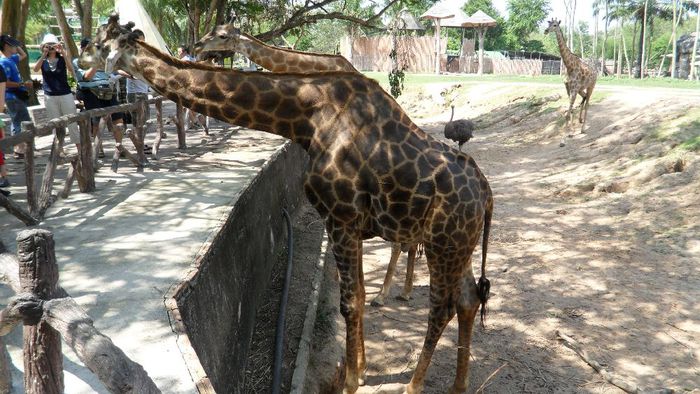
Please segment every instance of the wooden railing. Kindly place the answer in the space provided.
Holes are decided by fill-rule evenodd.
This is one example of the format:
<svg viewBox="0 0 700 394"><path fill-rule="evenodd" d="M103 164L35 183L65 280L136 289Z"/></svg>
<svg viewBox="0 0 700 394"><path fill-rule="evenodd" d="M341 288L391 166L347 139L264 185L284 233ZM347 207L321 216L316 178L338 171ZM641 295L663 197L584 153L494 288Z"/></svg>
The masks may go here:
<svg viewBox="0 0 700 394"><path fill-rule="evenodd" d="M27 206L26 210L10 198L0 194L0 205L28 226L38 224L43 218L46 211L56 199L52 191L56 169L59 164L70 164L63 189L59 196L66 199L70 193L73 182L77 179L79 190L84 193L95 191L94 175L98 165L98 153L103 145L100 131L92 142L90 118L99 117L115 139L115 149L112 159L111 170L117 172L120 155L124 156L137 167L137 171L142 171L144 167L151 164L144 153L144 145L146 120L144 115L146 105L155 104L157 126L155 139L150 156L157 161L163 132L163 96L150 99L111 107L90 110L53 119L45 123L37 125L31 122L23 122L21 133L0 140L0 151L10 153L13 146L24 143L26 147L24 165L27 193ZM36 138L52 134L56 130L48 161L38 191L35 184L35 158ZM110 114L127 111L135 112L134 130L126 135L132 142L136 150L135 155L122 145L122 130L114 127ZM78 154L67 156L59 155L66 125L77 123L80 131L80 150ZM185 132L183 117L184 110L178 105L175 120L177 131L179 149L186 149Z"/></svg>
<svg viewBox="0 0 700 394"><path fill-rule="evenodd" d="M91 319L57 282L59 278L52 232L40 229L21 231L17 237L17 255L9 254L0 241L0 276L17 294L0 313L0 392L8 392L11 385L9 363L2 338L22 321L24 325L24 346L23 351L24 373L24 393L38 393L58 394L64 392L63 372L62 338L89 370L93 372L111 393L161 393L157 387L140 364L131 360L110 339L95 328Z"/></svg>

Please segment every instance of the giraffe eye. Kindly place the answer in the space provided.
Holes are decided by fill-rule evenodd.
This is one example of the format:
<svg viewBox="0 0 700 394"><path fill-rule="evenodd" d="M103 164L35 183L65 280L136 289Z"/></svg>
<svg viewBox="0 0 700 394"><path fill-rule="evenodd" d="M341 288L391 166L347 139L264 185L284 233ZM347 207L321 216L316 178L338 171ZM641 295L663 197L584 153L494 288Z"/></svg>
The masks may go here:
<svg viewBox="0 0 700 394"><path fill-rule="evenodd" d="M228 35L224 34L220 34L217 36L221 39L227 39L228 37Z"/></svg>

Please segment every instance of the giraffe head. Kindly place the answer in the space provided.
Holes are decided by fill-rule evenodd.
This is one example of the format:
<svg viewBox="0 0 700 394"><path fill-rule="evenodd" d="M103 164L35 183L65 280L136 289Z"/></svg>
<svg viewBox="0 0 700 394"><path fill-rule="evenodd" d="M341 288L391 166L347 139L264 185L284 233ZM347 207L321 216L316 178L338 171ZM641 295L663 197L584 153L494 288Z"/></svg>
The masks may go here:
<svg viewBox="0 0 700 394"><path fill-rule="evenodd" d="M83 49L78 60L79 67L84 69L92 67L103 68L109 73L112 69L116 60L111 62L109 70L106 70L109 58L117 55L116 49L122 46L122 52L124 43L118 40L125 39L131 33L134 26L134 22L129 22L123 26L119 24L119 14L112 14L109 18L107 23L102 25L98 28L94 39Z"/></svg>
<svg viewBox="0 0 700 394"><path fill-rule="evenodd" d="M560 21L558 19L554 18L552 20L548 21L548 27L545 29L544 34L547 34L551 32L554 32L559 29L560 23Z"/></svg>
<svg viewBox="0 0 700 394"><path fill-rule="evenodd" d="M248 38L241 33L240 29L235 27L231 21L229 23L217 26L210 32L204 36L197 42L193 46L193 54L198 57L201 57L203 53L207 52L222 51L227 51L240 52L244 41Z"/></svg>

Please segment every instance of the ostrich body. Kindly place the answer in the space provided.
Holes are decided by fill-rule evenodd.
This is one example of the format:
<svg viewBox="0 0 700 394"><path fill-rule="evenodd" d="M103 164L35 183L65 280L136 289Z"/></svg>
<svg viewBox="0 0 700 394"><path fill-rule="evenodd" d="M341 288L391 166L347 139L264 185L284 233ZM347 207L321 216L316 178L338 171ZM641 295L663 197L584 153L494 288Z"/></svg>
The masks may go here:
<svg viewBox="0 0 700 394"><path fill-rule="evenodd" d="M461 151L462 145L470 140L473 136L474 124L471 120L463 119L453 120L454 114L454 106L451 106L452 111L450 121L444 126L444 134L445 138L452 140L458 143L459 150Z"/></svg>

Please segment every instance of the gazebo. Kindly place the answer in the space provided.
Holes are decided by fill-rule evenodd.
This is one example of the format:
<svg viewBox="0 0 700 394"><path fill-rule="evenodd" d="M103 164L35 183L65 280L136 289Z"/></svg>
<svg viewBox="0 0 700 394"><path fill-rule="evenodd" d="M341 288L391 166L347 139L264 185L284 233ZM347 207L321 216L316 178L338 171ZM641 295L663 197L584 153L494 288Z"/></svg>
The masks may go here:
<svg viewBox="0 0 700 394"><path fill-rule="evenodd" d="M488 28L496 26L498 22L482 11L478 10L461 25L464 27L476 29L479 37L479 62L477 75L482 75L483 71L483 62L484 58L483 54L484 44L484 36Z"/></svg>
<svg viewBox="0 0 700 394"><path fill-rule="evenodd" d="M435 24L435 73L439 75L440 69L440 34L441 20L452 18L456 15L456 10L460 9L447 1L443 1L433 5L433 6L420 16L421 19L430 19L434 20Z"/></svg>

